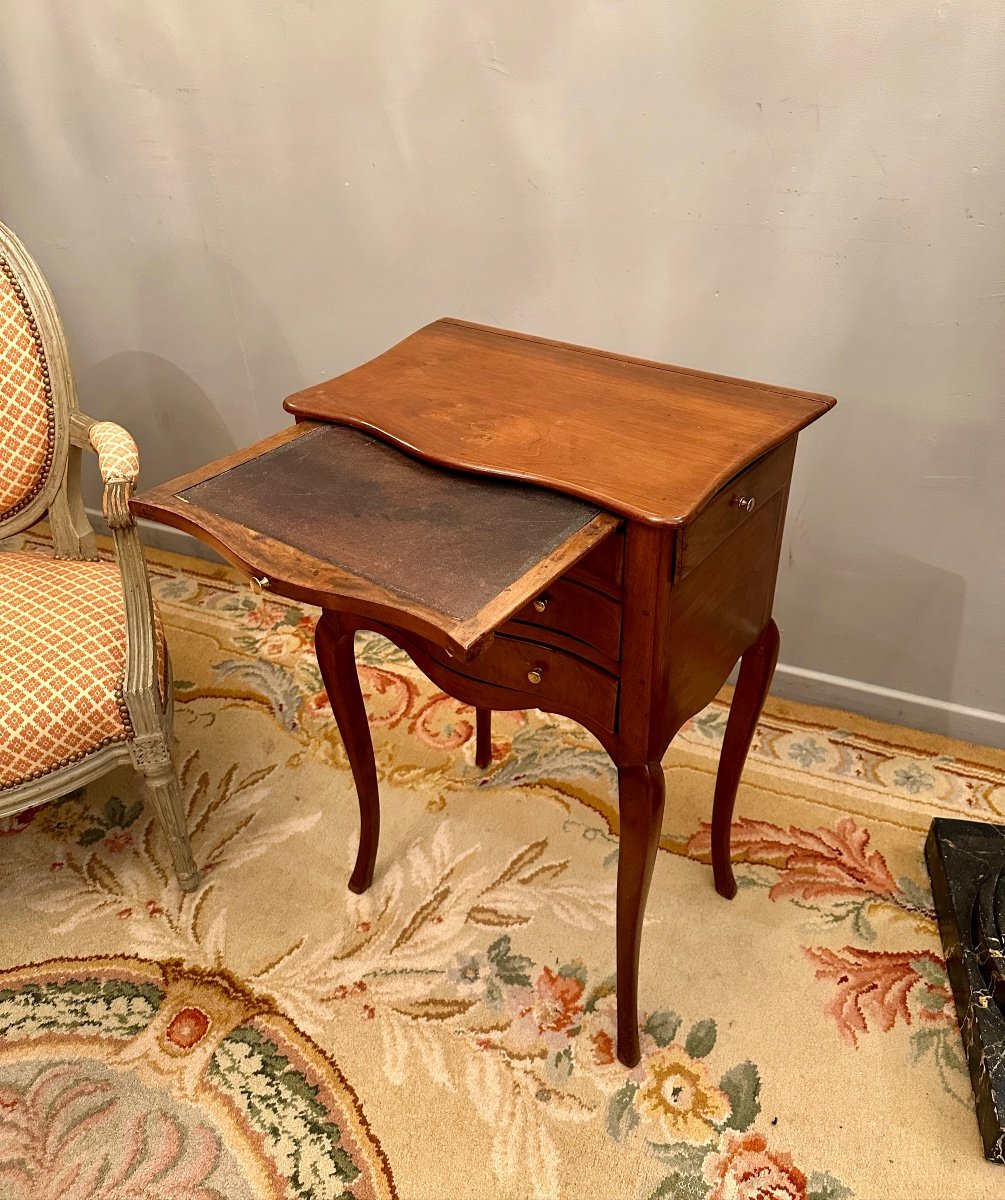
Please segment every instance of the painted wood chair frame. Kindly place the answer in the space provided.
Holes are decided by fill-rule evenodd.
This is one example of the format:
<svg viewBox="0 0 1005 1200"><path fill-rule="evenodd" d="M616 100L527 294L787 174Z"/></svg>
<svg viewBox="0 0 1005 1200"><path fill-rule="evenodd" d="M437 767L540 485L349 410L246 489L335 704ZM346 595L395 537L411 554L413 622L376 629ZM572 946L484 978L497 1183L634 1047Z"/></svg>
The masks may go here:
<svg viewBox="0 0 1005 1200"><path fill-rule="evenodd" d="M167 685L162 703L153 602L145 560L129 502L139 468L123 471L114 446L135 449L129 434L108 422L98 422L80 413L67 345L50 289L30 255L10 230L0 223L0 268L21 307L35 344L50 409L48 461L31 496L0 515L0 541L16 537L47 516L57 559L98 560L95 536L84 507L80 489L81 450L95 450L104 483L103 512L114 539L115 558L121 575L126 647L121 696L128 718L125 738L84 753L38 777L0 789L0 817L8 816L67 794L128 760L142 776L166 837L180 887L195 890L200 880L191 852L178 778L171 755L172 731L171 673L166 644L162 651ZM0 660L0 685L5 665Z"/></svg>

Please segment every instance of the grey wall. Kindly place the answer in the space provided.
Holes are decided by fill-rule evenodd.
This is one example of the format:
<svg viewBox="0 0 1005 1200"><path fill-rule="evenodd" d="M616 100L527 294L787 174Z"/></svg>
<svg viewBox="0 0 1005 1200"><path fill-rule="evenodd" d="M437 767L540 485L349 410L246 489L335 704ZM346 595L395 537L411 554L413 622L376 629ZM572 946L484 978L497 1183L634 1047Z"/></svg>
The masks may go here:
<svg viewBox="0 0 1005 1200"><path fill-rule="evenodd" d="M49 275L65 318L86 411L125 422L140 440L149 485L283 426L282 396L355 365L434 317L449 314L653 358L837 394L841 406L802 438L776 606L783 635L781 689L994 741L1005 734L1003 335L1005 24L993 0L674 0L480 0L285 0L48 2L5 6L0 85L0 216L20 233Z"/></svg>

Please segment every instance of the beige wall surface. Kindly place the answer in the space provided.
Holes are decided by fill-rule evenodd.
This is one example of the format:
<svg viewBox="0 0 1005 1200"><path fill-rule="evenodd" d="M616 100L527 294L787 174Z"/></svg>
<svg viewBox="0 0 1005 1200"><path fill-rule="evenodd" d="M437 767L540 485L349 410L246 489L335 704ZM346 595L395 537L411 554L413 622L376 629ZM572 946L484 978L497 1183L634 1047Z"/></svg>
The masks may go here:
<svg viewBox="0 0 1005 1200"><path fill-rule="evenodd" d="M657 359L836 394L840 407L802 437L775 610L783 633L780 689L993 741L1005 732L1005 469L1003 339L1005 328L1005 19L991 0L635 0L392 0L145 0L5 4L0 81L0 217L22 235L50 278L65 319L86 411L125 422L140 440L149 485L284 426L283 395L360 363L427 321L448 314Z"/></svg>

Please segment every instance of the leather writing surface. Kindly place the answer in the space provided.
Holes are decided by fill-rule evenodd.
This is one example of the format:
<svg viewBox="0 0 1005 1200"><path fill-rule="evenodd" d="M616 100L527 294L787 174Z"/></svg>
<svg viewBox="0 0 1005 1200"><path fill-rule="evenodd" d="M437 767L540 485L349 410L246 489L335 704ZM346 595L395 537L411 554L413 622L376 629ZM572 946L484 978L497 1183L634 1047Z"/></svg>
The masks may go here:
<svg viewBox="0 0 1005 1200"><path fill-rule="evenodd" d="M532 486L475 476L431 466L350 427L323 426L178 493L181 498L462 621L479 612L489 601L596 518L602 510L577 499Z"/></svg>

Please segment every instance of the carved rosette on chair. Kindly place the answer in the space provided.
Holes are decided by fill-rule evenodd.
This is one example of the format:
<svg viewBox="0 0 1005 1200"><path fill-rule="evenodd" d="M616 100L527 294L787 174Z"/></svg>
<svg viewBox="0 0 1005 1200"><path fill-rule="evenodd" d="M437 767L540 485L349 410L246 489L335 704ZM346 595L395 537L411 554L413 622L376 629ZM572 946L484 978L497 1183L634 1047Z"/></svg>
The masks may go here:
<svg viewBox="0 0 1005 1200"><path fill-rule="evenodd" d="M1005 826L937 817L932 823L926 844L926 855L945 958L975 1096L977 1117L987 1160L1005 1164Z"/></svg>
<svg viewBox="0 0 1005 1200"><path fill-rule="evenodd" d="M14 537L47 516L55 555L13 550L0 553L0 816L7 816L63 795L125 761L131 761L143 777L164 830L181 888L191 890L198 885L178 782L171 756L171 689L169 660L129 502L140 470L136 446L127 432L111 422L95 422L79 412L66 344L49 288L31 257L12 232L0 224L0 540ZM82 449L95 451L104 485L103 509L115 541L115 562L100 561L78 488Z"/></svg>
<svg viewBox="0 0 1005 1200"><path fill-rule="evenodd" d="M616 941L619 1058L630 1067L640 1059L637 984L644 908L659 843L665 796L662 758L680 727L713 699L737 661L742 659L713 802L712 855L716 888L727 898L736 892L729 860L729 831L737 785L778 654L778 633L770 614L797 434L832 407L831 397L772 388L443 318L367 364L286 400L297 426L132 500L134 511L194 533L278 594L323 608L315 637L319 665L353 772L362 820L360 851L349 887L362 892L372 880L378 851L379 806L374 754L353 654L355 631L374 630L400 646L438 687L476 710L476 762L489 766L491 710L535 708L573 718L597 737L617 767L619 799Z"/></svg>

